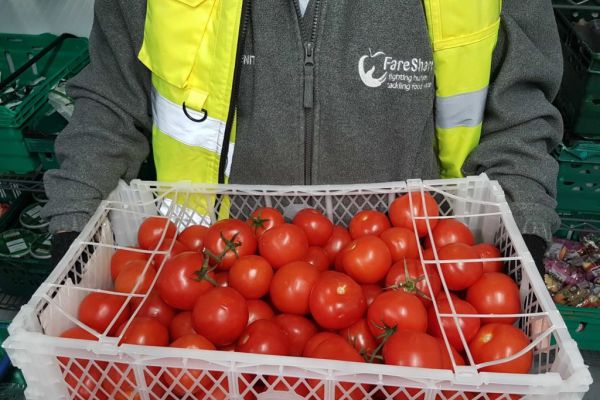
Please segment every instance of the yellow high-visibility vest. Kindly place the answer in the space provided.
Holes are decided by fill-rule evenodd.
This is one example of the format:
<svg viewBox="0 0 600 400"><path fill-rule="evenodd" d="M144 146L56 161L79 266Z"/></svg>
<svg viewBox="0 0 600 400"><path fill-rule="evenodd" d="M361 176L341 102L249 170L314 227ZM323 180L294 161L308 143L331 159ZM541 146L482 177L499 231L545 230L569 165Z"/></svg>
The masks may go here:
<svg viewBox="0 0 600 400"><path fill-rule="evenodd" d="M138 57L152 72L153 149L158 181L188 180L205 183L226 183L228 178L235 145L235 99L242 39L248 21L244 21L248 0L148 0L143 45ZM497 42L500 20L501 0L423 0L433 52L436 87L435 116L437 154L440 162L440 175L445 178L462 176L461 168L468 155L479 143L490 75L493 50Z"/></svg>

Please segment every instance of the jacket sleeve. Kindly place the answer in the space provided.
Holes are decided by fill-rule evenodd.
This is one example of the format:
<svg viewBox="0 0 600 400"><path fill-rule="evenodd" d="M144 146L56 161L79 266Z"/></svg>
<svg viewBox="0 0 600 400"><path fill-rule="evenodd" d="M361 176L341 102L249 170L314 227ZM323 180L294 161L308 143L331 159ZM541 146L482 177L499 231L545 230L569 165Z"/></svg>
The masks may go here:
<svg viewBox="0 0 600 400"><path fill-rule="evenodd" d="M75 101L75 111L69 124L56 140L55 149L61 168L47 172L44 178L45 188L49 200L43 211L44 217L51 218L50 231L80 231L99 204L116 186L119 179L129 180L136 177L141 164L149 153L149 139L151 130L151 119L149 109L150 73L136 58L142 43L145 13L145 1L113 0L102 0L95 3L93 28L90 37L90 64L68 84L68 91Z"/></svg>
<svg viewBox="0 0 600 400"><path fill-rule="evenodd" d="M558 165L550 154L562 139L562 120L558 111L551 103L559 89L562 73L562 53L550 0L504 0L501 29L498 43L494 53L491 79L480 144L472 153L463 166L464 175L472 175L484 172L492 179L498 180L504 190L515 219L522 233L536 235L549 241L560 222L555 210L556 184Z"/></svg>

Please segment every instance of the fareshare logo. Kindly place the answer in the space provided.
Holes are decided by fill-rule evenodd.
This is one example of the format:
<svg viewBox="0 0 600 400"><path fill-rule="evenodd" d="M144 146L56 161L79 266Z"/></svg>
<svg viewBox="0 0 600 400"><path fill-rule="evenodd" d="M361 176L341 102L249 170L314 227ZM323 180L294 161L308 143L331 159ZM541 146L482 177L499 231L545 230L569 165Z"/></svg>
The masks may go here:
<svg viewBox="0 0 600 400"><path fill-rule="evenodd" d="M380 51L373 54L369 48L369 55L365 55L360 58L358 65L359 74L362 81L365 85L372 88L376 88L381 86L385 82L387 78L387 71L377 78L373 77L376 68L373 66L367 71L365 71L365 62L368 58L372 59L381 56L385 56L385 53Z"/></svg>

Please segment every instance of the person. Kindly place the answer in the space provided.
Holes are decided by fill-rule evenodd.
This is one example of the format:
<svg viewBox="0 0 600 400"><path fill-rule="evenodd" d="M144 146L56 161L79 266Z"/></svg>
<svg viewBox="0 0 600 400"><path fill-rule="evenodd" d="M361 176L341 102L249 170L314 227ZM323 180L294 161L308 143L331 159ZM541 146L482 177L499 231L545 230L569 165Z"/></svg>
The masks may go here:
<svg viewBox="0 0 600 400"><path fill-rule="evenodd" d="M190 179L194 181L284 185L364 183L484 174L501 183L516 221L537 264L560 221L555 211L557 164L550 153L562 138L562 119L551 103L559 88L562 71L561 51L550 0L489 0L449 1L249 0L106 0L96 2L94 23L90 38L90 65L70 82L69 92L77 104L71 122L56 140L56 153L62 167L45 173L45 186L49 200L42 213L51 220L55 260L60 257L100 203L113 190L119 179L133 179L152 148L159 180Z"/></svg>

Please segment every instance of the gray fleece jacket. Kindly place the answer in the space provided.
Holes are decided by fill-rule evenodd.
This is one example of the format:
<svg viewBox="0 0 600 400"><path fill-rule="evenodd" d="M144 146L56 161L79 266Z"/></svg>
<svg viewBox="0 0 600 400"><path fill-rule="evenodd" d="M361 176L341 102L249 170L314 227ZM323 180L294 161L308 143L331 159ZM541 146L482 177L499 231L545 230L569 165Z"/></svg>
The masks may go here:
<svg viewBox="0 0 600 400"><path fill-rule="evenodd" d="M230 177L231 183L310 184L360 183L438 177L438 167L434 150L432 54L421 0L321 0L319 10L311 0L303 18L297 15L295 0L252 0L252 14L244 51L239 97L237 136ZM56 141L56 151L62 168L46 173L45 183L49 201L43 212L52 219L51 230L80 231L101 200L109 194L119 179L134 179L143 160L149 155L151 134L150 73L137 59L143 38L146 4L144 0L97 0L95 7L95 20L90 39L91 64L70 83L70 95L77 99L73 119ZM554 210L557 164L549 154L561 139L562 125L560 115L551 103L559 87L562 70L561 52L550 0L504 0L500 38L495 53L481 141L463 167L466 176L484 172L502 184L521 232L549 238L560 222ZM306 108L304 92L304 44L311 35L316 14L314 96L310 108ZM374 88L362 72L375 66L375 77L385 68L391 72L383 85Z"/></svg>

